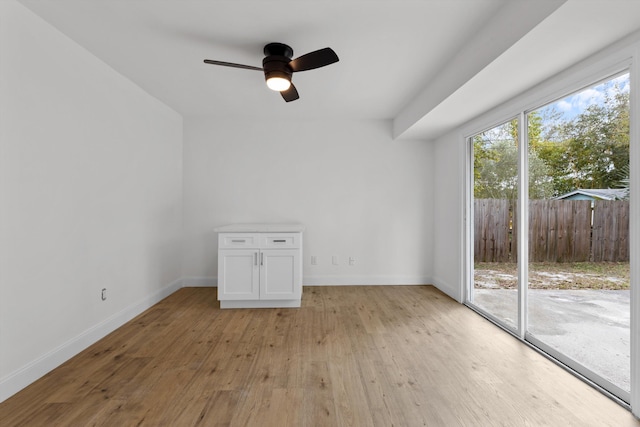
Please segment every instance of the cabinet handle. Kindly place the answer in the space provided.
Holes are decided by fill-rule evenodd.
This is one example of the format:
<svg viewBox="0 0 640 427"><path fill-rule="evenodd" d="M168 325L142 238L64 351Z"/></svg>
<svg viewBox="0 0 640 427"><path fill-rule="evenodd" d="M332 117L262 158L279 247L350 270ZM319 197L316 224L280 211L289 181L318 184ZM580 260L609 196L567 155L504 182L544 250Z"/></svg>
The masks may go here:
<svg viewBox="0 0 640 427"><path fill-rule="evenodd" d="M272 241L275 243L286 243L286 240L282 239L283 240L278 240L276 239Z"/></svg>
<svg viewBox="0 0 640 427"><path fill-rule="evenodd" d="M232 242L235 243L243 243L247 241L243 239L239 240L233 240L232 238Z"/></svg>
<svg viewBox="0 0 640 427"><path fill-rule="evenodd" d="M260 265L263 266L264 264L264 255L262 252L260 255Z"/></svg>
<svg viewBox="0 0 640 427"><path fill-rule="evenodd" d="M254 252L254 263L257 267L258 263L258 253L256 252Z"/></svg>

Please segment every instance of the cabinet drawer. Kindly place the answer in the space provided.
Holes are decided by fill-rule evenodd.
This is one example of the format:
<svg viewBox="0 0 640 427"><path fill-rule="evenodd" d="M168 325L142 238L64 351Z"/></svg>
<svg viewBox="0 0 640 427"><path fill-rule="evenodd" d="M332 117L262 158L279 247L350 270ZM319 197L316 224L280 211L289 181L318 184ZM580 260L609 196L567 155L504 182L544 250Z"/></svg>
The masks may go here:
<svg viewBox="0 0 640 427"><path fill-rule="evenodd" d="M300 233L278 233L268 234L268 233L263 236L262 243L261 247L266 248L296 248L300 247Z"/></svg>
<svg viewBox="0 0 640 427"><path fill-rule="evenodd" d="M248 233L220 233L219 236L219 248L258 248L260 243L257 235Z"/></svg>

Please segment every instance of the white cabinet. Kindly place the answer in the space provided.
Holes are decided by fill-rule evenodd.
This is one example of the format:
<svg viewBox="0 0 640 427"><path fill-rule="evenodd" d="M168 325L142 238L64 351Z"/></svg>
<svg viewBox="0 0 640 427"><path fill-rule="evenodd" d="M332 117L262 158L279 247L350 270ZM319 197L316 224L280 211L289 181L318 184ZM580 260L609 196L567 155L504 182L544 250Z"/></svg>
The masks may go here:
<svg viewBox="0 0 640 427"><path fill-rule="evenodd" d="M218 299L253 300L260 300L260 290L259 285L260 277L260 273L257 262L259 251L248 249L221 249L218 256L219 262L218 269Z"/></svg>
<svg viewBox="0 0 640 427"><path fill-rule="evenodd" d="M218 249L218 296L221 308L295 307L299 307L301 302L302 286L302 225L242 224L222 227L215 230L219 232Z"/></svg>

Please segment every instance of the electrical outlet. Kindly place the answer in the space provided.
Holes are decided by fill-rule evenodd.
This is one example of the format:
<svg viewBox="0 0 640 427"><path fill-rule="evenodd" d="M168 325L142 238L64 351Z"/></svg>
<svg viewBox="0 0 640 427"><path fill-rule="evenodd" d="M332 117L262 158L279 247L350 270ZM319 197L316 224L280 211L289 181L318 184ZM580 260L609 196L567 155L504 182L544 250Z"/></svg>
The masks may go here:
<svg viewBox="0 0 640 427"><path fill-rule="evenodd" d="M334 265L338 265L338 256L334 255L332 257L332 264Z"/></svg>
<svg viewBox="0 0 640 427"><path fill-rule="evenodd" d="M349 257L349 265L351 266L355 265L356 261L354 257Z"/></svg>
<svg viewBox="0 0 640 427"><path fill-rule="evenodd" d="M107 299L107 289L105 288L103 288L101 292L101 300L104 301Z"/></svg>

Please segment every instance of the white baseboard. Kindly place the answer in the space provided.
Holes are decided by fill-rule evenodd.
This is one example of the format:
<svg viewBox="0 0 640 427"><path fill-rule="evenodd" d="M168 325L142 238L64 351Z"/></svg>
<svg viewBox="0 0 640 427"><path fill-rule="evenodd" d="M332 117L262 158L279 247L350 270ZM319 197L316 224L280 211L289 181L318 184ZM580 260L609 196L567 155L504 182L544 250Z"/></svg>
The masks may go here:
<svg viewBox="0 0 640 427"><path fill-rule="evenodd" d="M384 275L363 275L361 276L327 275L321 276L305 276L303 279L303 285L308 286L333 286L356 285L422 285L431 284L431 278L426 276L406 276Z"/></svg>
<svg viewBox="0 0 640 427"><path fill-rule="evenodd" d="M438 277L433 277L432 282L434 286L447 295L462 304L462 298L460 290Z"/></svg>
<svg viewBox="0 0 640 427"><path fill-rule="evenodd" d="M32 361L16 371L9 374L0 380L0 403L71 358L133 318L182 287L182 280L178 279L162 289L129 306L90 328L74 338L62 344L40 357Z"/></svg>
<svg viewBox="0 0 640 427"><path fill-rule="evenodd" d="M182 279L182 287L217 287L217 277L186 277Z"/></svg>
<svg viewBox="0 0 640 427"><path fill-rule="evenodd" d="M388 275L371 276L367 275L357 276L331 275L325 275L321 276L307 276L303 277L303 286L334 286L357 285L420 285L431 284L431 278L426 276L394 276ZM182 287L217 287L217 277L186 277L182 279Z"/></svg>

